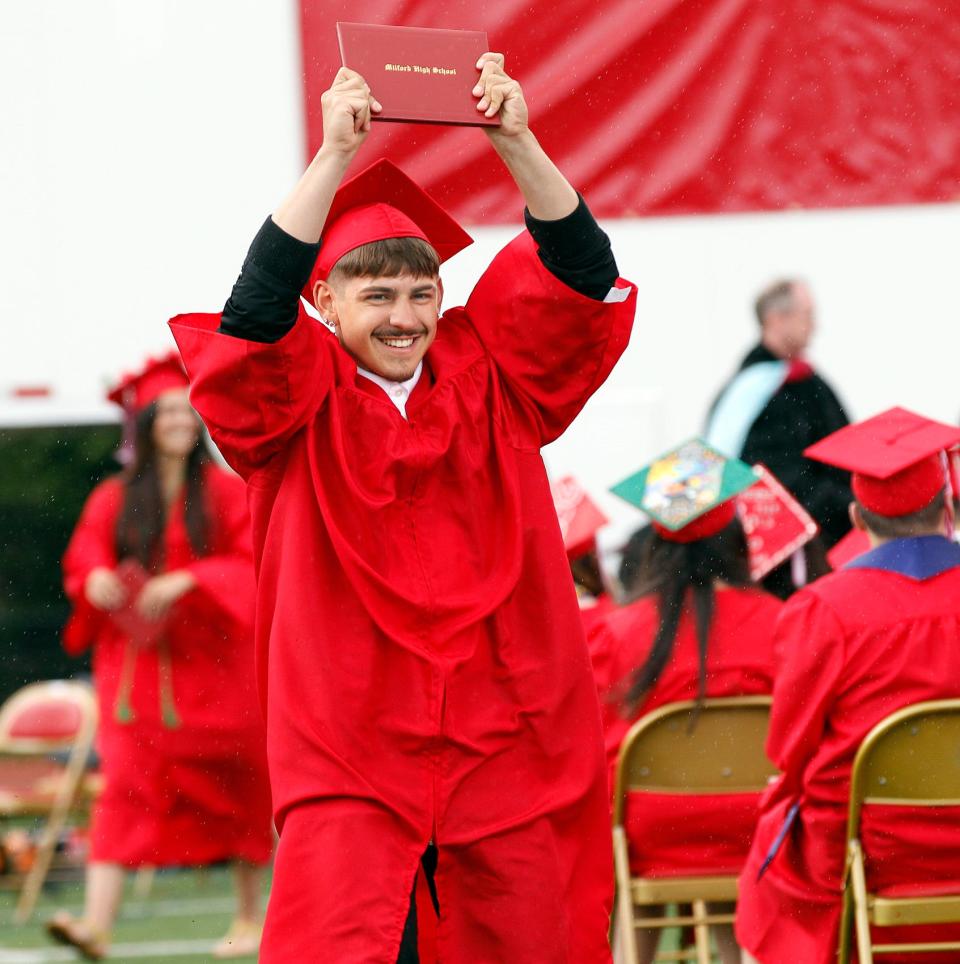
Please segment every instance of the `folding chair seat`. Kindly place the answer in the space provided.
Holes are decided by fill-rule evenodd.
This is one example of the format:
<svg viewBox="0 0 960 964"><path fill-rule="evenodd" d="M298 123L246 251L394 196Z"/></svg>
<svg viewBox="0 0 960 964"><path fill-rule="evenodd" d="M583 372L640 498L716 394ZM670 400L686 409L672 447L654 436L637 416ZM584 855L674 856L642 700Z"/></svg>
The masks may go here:
<svg viewBox="0 0 960 964"><path fill-rule="evenodd" d="M625 822L628 794L632 803L642 802L643 794L702 795L730 795L762 792L776 772L763 752L772 700L766 695L679 702L664 705L638 720L626 735L618 756L613 805L613 834L617 892L613 929L625 964L636 964L635 930L640 927L657 929L693 926L695 937L694 959L700 964L710 963L709 924L732 924L735 915L708 912L707 902L736 902L738 873L652 875L637 875L631 872L630 846L642 849L643 841L629 841ZM692 914L683 916L638 917L638 908L671 904L692 906ZM684 951L658 955L658 960L687 960L692 953Z"/></svg>
<svg viewBox="0 0 960 964"><path fill-rule="evenodd" d="M97 724L97 704L92 688L83 682L48 681L28 685L15 693L0 707L0 819L36 817L45 818L34 860L24 876L14 917L17 922L28 920L51 866L59 837L71 814L79 811L89 799L89 789L85 783L86 768L91 752Z"/></svg>
<svg viewBox="0 0 960 964"><path fill-rule="evenodd" d="M847 964L851 959L854 933L860 964L871 964L875 955L954 951L960 961L960 940L874 943L871 928L948 924L960 924L960 862L955 881L917 878L870 890L867 871L870 856L863 847L864 806L876 805L917 808L958 807L951 817L938 813L957 828L960 820L960 699L916 703L893 713L873 728L863 741L853 762L847 828L847 849L839 953L839 964Z"/></svg>

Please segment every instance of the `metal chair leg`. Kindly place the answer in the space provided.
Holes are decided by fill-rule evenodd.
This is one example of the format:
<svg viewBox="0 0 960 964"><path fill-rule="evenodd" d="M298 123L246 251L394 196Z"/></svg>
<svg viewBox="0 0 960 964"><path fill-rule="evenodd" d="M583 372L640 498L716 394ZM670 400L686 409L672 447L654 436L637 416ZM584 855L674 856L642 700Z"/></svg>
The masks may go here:
<svg viewBox="0 0 960 964"><path fill-rule="evenodd" d="M616 918L623 964L639 964L637 953L633 902L630 883L629 857L625 832L622 827L616 826L613 831L615 873L616 871Z"/></svg>
<svg viewBox="0 0 960 964"><path fill-rule="evenodd" d="M853 899L858 955L860 964L873 964L873 960L869 920L867 905L867 893L862 852L857 839L850 842L851 854L851 876L853 888Z"/></svg>
<svg viewBox="0 0 960 964"><path fill-rule="evenodd" d="M709 927L706 922L707 916L707 908L704 900L694 900L692 906L695 920L694 929L697 964L711 964L711 955L709 933Z"/></svg>

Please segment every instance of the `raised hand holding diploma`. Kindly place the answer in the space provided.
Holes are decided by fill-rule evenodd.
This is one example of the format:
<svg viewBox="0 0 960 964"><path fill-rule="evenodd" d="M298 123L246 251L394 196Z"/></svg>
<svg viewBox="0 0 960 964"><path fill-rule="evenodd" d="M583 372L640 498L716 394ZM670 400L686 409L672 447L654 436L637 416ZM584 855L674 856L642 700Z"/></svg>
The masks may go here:
<svg viewBox="0 0 960 964"><path fill-rule="evenodd" d="M478 97L477 110L488 117L499 116L501 122L498 127L485 128L485 132L520 189L531 215L540 220L558 220L572 213L579 205L579 196L539 144L528 125L528 109L520 83L506 73L504 54L486 51L475 64L480 74L472 93Z"/></svg>
<svg viewBox="0 0 960 964"><path fill-rule="evenodd" d="M370 130L372 114L381 111L381 105L373 98L369 86L360 74L346 67L340 67L331 86L321 97L323 116L323 148L352 155L359 149Z"/></svg>
<svg viewBox="0 0 960 964"><path fill-rule="evenodd" d="M369 86L360 74L343 66L337 73L331 86L321 97L323 116L323 142L312 162L292 192L271 216L275 224L292 236L306 243L318 242L336 191L350 163L369 133L371 116L381 110L381 104L372 96Z"/></svg>
<svg viewBox="0 0 960 964"><path fill-rule="evenodd" d="M494 140L500 136L514 136L528 130L528 110L519 82L507 75L504 68L505 60L503 53L485 52L478 61L477 68L482 72L472 93L479 98L477 110L483 113L485 117L491 118L499 114L501 123L500 128L488 128L487 133Z"/></svg>

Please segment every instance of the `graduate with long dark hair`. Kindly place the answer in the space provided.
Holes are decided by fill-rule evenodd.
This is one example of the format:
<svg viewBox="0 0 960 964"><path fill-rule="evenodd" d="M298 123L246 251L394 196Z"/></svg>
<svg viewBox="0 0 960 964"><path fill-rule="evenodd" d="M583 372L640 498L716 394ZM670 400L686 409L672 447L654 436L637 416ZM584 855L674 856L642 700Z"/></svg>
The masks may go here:
<svg viewBox="0 0 960 964"><path fill-rule="evenodd" d="M106 957L127 870L143 866L200 865L227 860L235 862L238 899L238 919L214 952L219 958L254 952L259 942L261 870L272 854L272 833L263 730L255 695L252 635L253 567L243 485L237 478L215 466L203 448L200 423L187 398L186 377L175 356L150 361L144 370L123 380L109 397L123 406L128 417L125 471L97 486L88 499L64 557L65 588L75 609L64 633L64 646L75 655L93 646L93 667L100 712L98 744L105 786L94 807L84 918L60 912L46 926L53 937L78 949L88 960Z"/></svg>
<svg viewBox="0 0 960 964"><path fill-rule="evenodd" d="M631 602L610 612L588 634L602 706L605 737L611 781L621 743L634 722L657 707L673 701L772 693L772 631L781 603L751 582L747 541L736 513L732 490L709 496L699 460L702 452L689 444L661 459L667 474L680 465L679 478L669 477L669 500L678 502L691 520L672 528L657 521L633 534L623 551L620 578ZM626 822L632 871L647 876L738 872L746 859L758 806L758 794L735 794L718 796L654 795L645 793L627 801ZM740 961L731 926L713 928L723 964ZM661 931L637 930L640 961L653 961ZM646 476L648 486L658 471L656 463ZM743 465L744 483L755 479ZM679 512L668 507L664 517L677 517ZM704 501L713 503L703 512Z"/></svg>

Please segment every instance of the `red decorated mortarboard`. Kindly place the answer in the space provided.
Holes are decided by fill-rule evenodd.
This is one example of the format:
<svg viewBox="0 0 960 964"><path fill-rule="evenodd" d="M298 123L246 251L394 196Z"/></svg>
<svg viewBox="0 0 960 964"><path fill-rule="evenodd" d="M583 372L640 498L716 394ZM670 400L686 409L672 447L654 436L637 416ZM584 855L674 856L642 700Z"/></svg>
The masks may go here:
<svg viewBox="0 0 960 964"><path fill-rule="evenodd" d="M609 521L589 497L583 488L573 477L567 476L551 483L551 491L568 559L573 561L593 549L597 531Z"/></svg>
<svg viewBox="0 0 960 964"><path fill-rule="evenodd" d="M853 472L851 486L856 499L865 509L887 517L899 517L917 511L930 503L947 485L945 451L960 442L960 428L931 420L902 408L893 408L870 419L841 429L807 449L804 454L808 457Z"/></svg>
<svg viewBox="0 0 960 964"><path fill-rule="evenodd" d="M141 370L137 372L125 374L107 396L108 400L120 405L125 411L138 412L151 403L162 393L171 389L188 387L189 382L178 353L174 351L159 358L149 358Z"/></svg>
<svg viewBox="0 0 960 964"><path fill-rule="evenodd" d="M321 237L321 246L312 274L303 294L311 300L315 282L325 279L338 260L350 251L365 244L391 238L414 237L428 242L437 252L442 263L472 243L472 238L435 200L393 163L381 159L342 184L333 201Z"/></svg>
<svg viewBox="0 0 960 964"><path fill-rule="evenodd" d="M818 525L804 508L764 465L758 464L753 467L759 477L756 483L735 497L737 510L747 542L751 579L759 581L811 540L818 532Z"/></svg>

